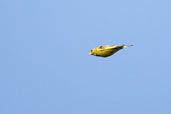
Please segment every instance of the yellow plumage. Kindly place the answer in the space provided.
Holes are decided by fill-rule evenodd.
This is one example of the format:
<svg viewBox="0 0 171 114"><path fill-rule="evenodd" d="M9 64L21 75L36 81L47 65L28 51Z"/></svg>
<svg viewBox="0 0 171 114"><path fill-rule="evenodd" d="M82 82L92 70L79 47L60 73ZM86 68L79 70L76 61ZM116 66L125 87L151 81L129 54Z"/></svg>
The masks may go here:
<svg viewBox="0 0 171 114"><path fill-rule="evenodd" d="M131 46L134 46L132 45L103 45L98 47L97 47L91 50L89 54L90 55L99 56L103 57L107 57L112 55L121 49Z"/></svg>

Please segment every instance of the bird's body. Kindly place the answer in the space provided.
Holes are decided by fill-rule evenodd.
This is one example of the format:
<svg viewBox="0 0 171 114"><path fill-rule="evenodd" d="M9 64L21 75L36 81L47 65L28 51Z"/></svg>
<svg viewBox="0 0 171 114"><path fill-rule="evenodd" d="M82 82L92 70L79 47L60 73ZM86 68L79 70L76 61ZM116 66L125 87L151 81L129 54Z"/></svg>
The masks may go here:
<svg viewBox="0 0 171 114"><path fill-rule="evenodd" d="M103 45L98 47L97 47L91 50L89 54L90 55L98 56L103 57L107 57L112 55L121 49L131 46L133 45Z"/></svg>

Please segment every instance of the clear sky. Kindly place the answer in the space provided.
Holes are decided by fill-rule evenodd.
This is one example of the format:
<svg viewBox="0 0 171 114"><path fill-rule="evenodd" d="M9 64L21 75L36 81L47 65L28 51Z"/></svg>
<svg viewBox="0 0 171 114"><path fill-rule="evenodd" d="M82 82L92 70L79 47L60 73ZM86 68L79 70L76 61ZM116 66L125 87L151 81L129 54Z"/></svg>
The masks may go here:
<svg viewBox="0 0 171 114"><path fill-rule="evenodd" d="M171 114L171 31L171 0L0 0L0 50L1 54L0 59L0 114ZM102 58L88 55L89 51L97 46L106 44L112 45L127 44L131 44L135 46L123 49L112 56L107 58Z"/></svg>

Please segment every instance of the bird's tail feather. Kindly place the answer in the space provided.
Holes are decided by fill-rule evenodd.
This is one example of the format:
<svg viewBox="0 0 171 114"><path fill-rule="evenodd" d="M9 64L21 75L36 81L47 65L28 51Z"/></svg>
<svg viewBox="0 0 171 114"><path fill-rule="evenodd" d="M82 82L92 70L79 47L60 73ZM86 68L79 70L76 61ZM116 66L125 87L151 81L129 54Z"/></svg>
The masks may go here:
<svg viewBox="0 0 171 114"><path fill-rule="evenodd" d="M134 45L123 45L123 48L129 47Z"/></svg>

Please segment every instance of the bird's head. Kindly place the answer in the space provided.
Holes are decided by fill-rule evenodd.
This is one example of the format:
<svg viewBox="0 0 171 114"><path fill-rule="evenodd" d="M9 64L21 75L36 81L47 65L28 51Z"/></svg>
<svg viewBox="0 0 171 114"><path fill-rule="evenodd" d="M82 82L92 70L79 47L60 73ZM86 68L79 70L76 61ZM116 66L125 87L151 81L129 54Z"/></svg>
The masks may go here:
<svg viewBox="0 0 171 114"><path fill-rule="evenodd" d="M89 55L94 55L95 49L92 49L89 53Z"/></svg>

